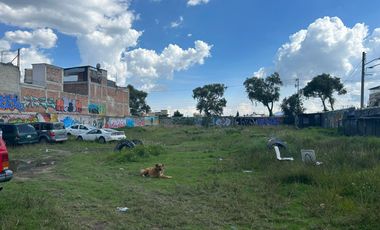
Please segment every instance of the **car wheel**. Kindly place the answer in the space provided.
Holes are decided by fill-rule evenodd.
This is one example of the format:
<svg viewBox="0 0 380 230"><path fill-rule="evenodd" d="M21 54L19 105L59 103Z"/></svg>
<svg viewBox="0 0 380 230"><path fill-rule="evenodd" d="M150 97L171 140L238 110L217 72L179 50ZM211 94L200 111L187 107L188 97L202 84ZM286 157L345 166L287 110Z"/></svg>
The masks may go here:
<svg viewBox="0 0 380 230"><path fill-rule="evenodd" d="M83 137L79 136L77 138L78 141L83 141Z"/></svg>
<svg viewBox="0 0 380 230"><path fill-rule="evenodd" d="M106 141L104 137L101 137L98 139L99 143L103 144L107 142Z"/></svg>
<svg viewBox="0 0 380 230"><path fill-rule="evenodd" d="M48 142L48 140L44 137L42 137L39 141L40 144L47 144Z"/></svg>

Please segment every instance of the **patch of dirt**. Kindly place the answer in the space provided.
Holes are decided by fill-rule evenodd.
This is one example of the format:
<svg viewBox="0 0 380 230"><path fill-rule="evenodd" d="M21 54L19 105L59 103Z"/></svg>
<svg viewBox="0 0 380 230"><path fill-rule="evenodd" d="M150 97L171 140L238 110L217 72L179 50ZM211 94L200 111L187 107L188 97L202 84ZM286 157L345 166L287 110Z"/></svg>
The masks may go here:
<svg viewBox="0 0 380 230"><path fill-rule="evenodd" d="M19 180L27 180L35 177L38 175L46 173L50 173L54 167L57 161L53 160L46 159L42 161L31 161L15 160L11 160L10 163L10 168L14 173L14 179Z"/></svg>

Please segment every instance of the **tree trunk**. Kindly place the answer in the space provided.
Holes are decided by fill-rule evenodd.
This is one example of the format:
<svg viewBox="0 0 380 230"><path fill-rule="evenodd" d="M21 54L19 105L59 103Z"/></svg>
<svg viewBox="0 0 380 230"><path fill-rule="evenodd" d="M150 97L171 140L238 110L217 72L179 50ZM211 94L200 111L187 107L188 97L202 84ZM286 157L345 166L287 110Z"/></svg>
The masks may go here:
<svg viewBox="0 0 380 230"><path fill-rule="evenodd" d="M321 97L320 97L323 105L324 111L323 109L324 112L328 111L328 110L325 104L325 99L324 99Z"/></svg>
<svg viewBox="0 0 380 230"><path fill-rule="evenodd" d="M266 105L268 109L270 118L272 116L273 116L272 110L273 108L273 104L272 102L272 107L269 107L269 105Z"/></svg>
<svg viewBox="0 0 380 230"><path fill-rule="evenodd" d="M334 109L333 104L334 106L334 100L331 98L329 98L329 101L332 112Z"/></svg>

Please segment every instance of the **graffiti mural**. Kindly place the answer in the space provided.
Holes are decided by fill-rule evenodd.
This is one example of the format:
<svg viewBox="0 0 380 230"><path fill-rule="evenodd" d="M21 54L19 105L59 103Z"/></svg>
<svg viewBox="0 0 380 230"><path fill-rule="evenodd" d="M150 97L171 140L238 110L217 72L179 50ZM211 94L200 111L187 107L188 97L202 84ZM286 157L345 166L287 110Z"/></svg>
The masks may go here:
<svg viewBox="0 0 380 230"><path fill-rule="evenodd" d="M92 103L88 105L88 107L89 113L103 115L105 115L106 111L105 105L102 104L98 104Z"/></svg>
<svg viewBox="0 0 380 230"><path fill-rule="evenodd" d="M56 104L56 111L67 112L76 112L81 113L82 111L82 104L80 100L72 99L66 98L68 97L65 97L57 99Z"/></svg>
<svg viewBox="0 0 380 230"><path fill-rule="evenodd" d="M66 98L66 97L55 100L54 98L39 97L39 98L32 96L25 96L23 97L23 101L22 103L25 108L36 108L40 107L46 109L50 108L60 112L77 112L81 113L82 111L82 104L80 100Z"/></svg>
<svg viewBox="0 0 380 230"><path fill-rule="evenodd" d="M34 108L41 107L45 109L50 108L55 109L56 105L55 101L53 98L39 97L39 98L32 96L24 96L23 99L23 103L24 107L29 108Z"/></svg>
<svg viewBox="0 0 380 230"><path fill-rule="evenodd" d="M246 126L252 126L256 125L260 126L269 125L280 125L281 123L281 118L277 117L239 117L237 118L236 119L236 123L237 125Z"/></svg>
<svg viewBox="0 0 380 230"><path fill-rule="evenodd" d="M122 118L109 118L105 120L107 121L106 122L105 127L108 128L121 128L126 127L126 120Z"/></svg>
<svg viewBox="0 0 380 230"><path fill-rule="evenodd" d="M11 111L18 110L19 112L24 111L24 106L20 102L17 95L0 95L0 109L3 110L9 110Z"/></svg>
<svg viewBox="0 0 380 230"><path fill-rule="evenodd" d="M32 114L3 114L5 115L0 115L0 121L6 123L25 123L38 122L38 119L36 115Z"/></svg>
<svg viewBox="0 0 380 230"><path fill-rule="evenodd" d="M214 119L214 124L217 126L222 126L226 127L232 125L232 121L231 118L225 117L218 117Z"/></svg>
<svg viewBox="0 0 380 230"><path fill-rule="evenodd" d="M140 117L135 117L134 119L133 117L134 123L134 127L138 127L145 126L145 119Z"/></svg>
<svg viewBox="0 0 380 230"><path fill-rule="evenodd" d="M39 122L58 122L58 118L57 114L43 113L39 113L36 115Z"/></svg>

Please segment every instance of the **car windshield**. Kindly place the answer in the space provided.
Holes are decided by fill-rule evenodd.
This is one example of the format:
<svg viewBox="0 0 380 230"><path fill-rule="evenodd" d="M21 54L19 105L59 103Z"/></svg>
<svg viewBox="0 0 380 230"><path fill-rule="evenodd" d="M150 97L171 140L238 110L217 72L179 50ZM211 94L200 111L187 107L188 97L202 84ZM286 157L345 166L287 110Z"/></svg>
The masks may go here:
<svg viewBox="0 0 380 230"><path fill-rule="evenodd" d="M17 126L19 133L34 133L35 131L34 127L28 124L22 124Z"/></svg>
<svg viewBox="0 0 380 230"><path fill-rule="evenodd" d="M64 124L62 123L54 123L53 125L53 129L56 130L65 129Z"/></svg>

